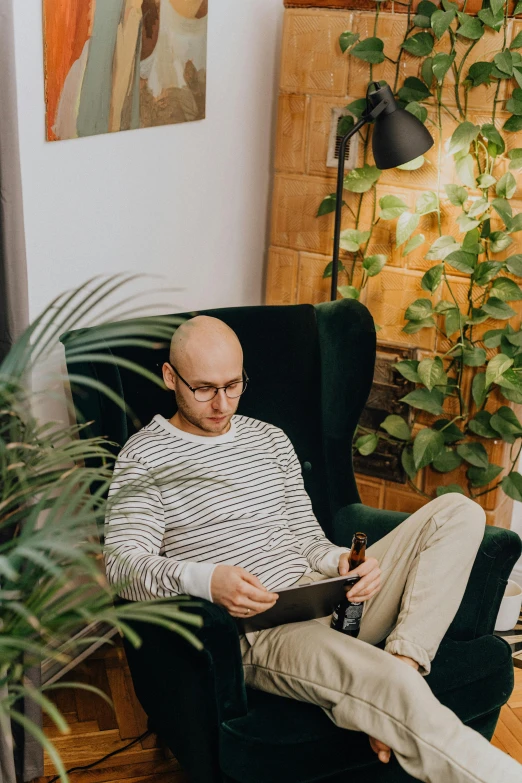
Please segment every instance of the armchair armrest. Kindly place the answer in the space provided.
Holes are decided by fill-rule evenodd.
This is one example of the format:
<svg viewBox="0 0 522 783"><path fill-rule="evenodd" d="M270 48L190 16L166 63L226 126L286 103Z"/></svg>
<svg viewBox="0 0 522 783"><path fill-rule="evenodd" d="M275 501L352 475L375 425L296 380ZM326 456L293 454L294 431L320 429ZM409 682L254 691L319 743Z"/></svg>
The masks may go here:
<svg viewBox="0 0 522 783"><path fill-rule="evenodd" d="M465 593L456 615L448 629L447 636L456 641L470 640L493 632L500 605L509 576L522 551L522 541L519 535L513 531L488 525L485 530L484 537L474 563ZM352 536L358 529L367 533L369 545L383 537L410 515L406 513L389 511L376 509L357 503L339 509L332 521L334 543L340 546L351 546Z"/></svg>
<svg viewBox="0 0 522 783"><path fill-rule="evenodd" d="M219 768L219 727L222 721L246 714L247 704L238 631L235 621L224 608L204 599L193 598L203 605L196 607L184 607L184 611L202 616L205 624L200 628L189 627L205 646L200 652L181 636L161 626L135 621L126 621L142 638L142 646L136 649L125 637L123 641L136 695L149 719L149 726L172 750L194 783L222 783L222 774ZM124 598L114 603L128 603Z"/></svg>

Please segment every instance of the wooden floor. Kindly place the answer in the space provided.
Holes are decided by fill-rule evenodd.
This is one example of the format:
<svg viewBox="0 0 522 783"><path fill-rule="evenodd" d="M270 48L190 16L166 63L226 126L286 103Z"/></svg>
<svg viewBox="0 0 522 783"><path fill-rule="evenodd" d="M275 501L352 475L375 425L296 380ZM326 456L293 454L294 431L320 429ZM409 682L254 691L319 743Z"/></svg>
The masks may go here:
<svg viewBox="0 0 522 783"><path fill-rule="evenodd" d="M115 647L106 644L68 675L66 679L94 684L110 696L114 704L114 710L97 695L78 689L58 689L49 693L69 724L71 731L69 735L61 735L51 720L44 714L44 730L57 746L68 771L71 767L90 764L108 753L126 745L147 730L146 716L136 698L120 637L115 636ZM159 747L156 736L151 735L144 740L87 770L70 773L71 783L100 783L104 781L132 783L190 783L169 750ZM522 668L515 668L515 688L508 703L503 707L492 743L522 763ZM44 773L46 777L36 779L36 783L45 783L57 773L46 755Z"/></svg>

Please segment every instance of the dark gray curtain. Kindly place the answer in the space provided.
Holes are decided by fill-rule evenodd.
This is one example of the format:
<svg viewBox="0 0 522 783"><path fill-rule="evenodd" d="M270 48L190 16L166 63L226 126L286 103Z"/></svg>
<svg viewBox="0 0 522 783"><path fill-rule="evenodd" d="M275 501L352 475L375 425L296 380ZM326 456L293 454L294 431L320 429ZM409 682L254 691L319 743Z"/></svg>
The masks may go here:
<svg viewBox="0 0 522 783"><path fill-rule="evenodd" d="M18 143L16 89L12 0L0 0L0 361L28 323L28 296L23 217L19 147ZM43 775L43 752L40 744L33 736L13 723L11 727L0 724L0 783L23 783ZM41 710L35 702L29 699L22 699L14 707L41 728L42 722ZM27 676L36 688L41 684L40 666L28 669ZM0 698L6 693L0 690Z"/></svg>

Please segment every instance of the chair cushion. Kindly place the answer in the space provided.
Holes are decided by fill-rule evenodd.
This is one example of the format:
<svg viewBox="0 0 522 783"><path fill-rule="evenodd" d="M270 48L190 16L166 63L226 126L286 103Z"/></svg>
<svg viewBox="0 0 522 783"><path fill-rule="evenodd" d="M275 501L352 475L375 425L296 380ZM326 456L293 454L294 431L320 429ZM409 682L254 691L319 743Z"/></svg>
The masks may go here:
<svg viewBox="0 0 522 783"><path fill-rule="evenodd" d="M341 772L353 770L355 779L357 769L381 765L369 744L366 734L337 727L320 708L315 705L247 688L248 715L223 722L220 733L221 768L232 780L243 783L301 783L324 780ZM441 702L451 709L466 723L503 705L513 689L513 673L510 648L501 638L489 635L465 642L444 639L432 664L432 670L426 680Z"/></svg>

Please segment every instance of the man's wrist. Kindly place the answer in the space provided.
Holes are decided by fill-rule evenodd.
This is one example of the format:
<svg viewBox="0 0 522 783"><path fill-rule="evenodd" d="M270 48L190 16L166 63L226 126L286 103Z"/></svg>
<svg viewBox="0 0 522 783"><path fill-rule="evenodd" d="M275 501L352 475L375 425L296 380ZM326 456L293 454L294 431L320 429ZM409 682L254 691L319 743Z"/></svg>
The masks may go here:
<svg viewBox="0 0 522 783"><path fill-rule="evenodd" d="M211 591L211 581L214 569L218 565L214 563L190 561L185 564L180 580L184 593L205 599L209 601L213 602Z"/></svg>

